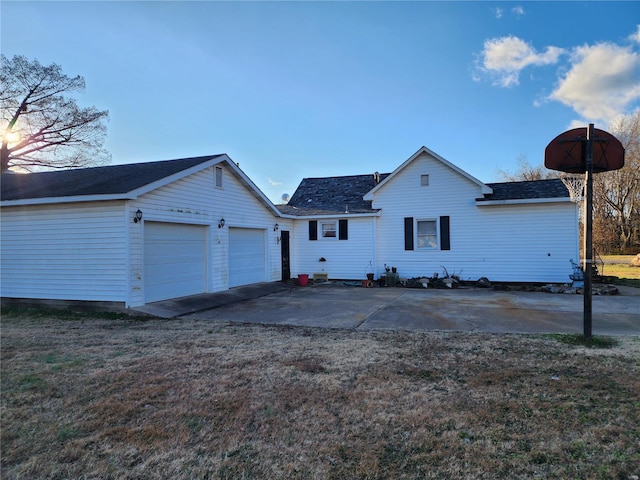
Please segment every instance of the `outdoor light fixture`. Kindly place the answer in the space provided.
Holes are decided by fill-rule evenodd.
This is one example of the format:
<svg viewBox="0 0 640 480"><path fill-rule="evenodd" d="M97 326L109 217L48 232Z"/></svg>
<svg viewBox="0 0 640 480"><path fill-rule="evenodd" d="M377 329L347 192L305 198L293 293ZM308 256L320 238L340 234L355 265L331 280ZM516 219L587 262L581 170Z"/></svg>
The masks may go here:
<svg viewBox="0 0 640 480"><path fill-rule="evenodd" d="M225 222L224 218L221 218L218 225L218 228L223 228L225 224Z"/></svg>
<svg viewBox="0 0 640 480"><path fill-rule="evenodd" d="M139 209L135 212L134 223L137 223L141 221L142 217L142 211Z"/></svg>
<svg viewBox="0 0 640 480"><path fill-rule="evenodd" d="M273 228L274 231L278 231L279 229L279 224L277 223L276 222Z"/></svg>

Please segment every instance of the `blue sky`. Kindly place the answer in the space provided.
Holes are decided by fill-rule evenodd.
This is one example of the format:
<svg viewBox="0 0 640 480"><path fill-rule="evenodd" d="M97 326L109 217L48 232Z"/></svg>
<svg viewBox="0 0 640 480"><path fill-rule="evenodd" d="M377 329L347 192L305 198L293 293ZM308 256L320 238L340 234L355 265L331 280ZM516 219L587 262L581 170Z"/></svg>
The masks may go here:
<svg viewBox="0 0 640 480"><path fill-rule="evenodd" d="M133 163L227 152L270 199L279 204L282 193L292 194L302 178L392 171L424 145L484 182L501 181L498 170L515 171L522 156L532 164L542 164L545 145L561 132L591 122L605 131L616 118L640 108L640 2L316 2L110 1L38 2L2 0L0 50L5 56L24 55L43 64L58 63L68 75L84 75L87 87L78 104L110 110L107 146L115 163Z"/></svg>

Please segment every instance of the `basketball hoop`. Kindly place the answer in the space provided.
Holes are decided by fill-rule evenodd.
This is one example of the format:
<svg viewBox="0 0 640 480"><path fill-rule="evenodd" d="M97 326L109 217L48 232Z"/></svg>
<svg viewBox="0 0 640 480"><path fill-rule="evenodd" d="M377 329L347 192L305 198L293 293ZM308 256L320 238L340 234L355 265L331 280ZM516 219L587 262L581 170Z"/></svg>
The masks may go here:
<svg viewBox="0 0 640 480"><path fill-rule="evenodd" d="M564 172L560 174L560 179L566 187L569 192L570 197L571 201L575 203L581 203L584 199L584 194L586 175L579 173L568 173Z"/></svg>

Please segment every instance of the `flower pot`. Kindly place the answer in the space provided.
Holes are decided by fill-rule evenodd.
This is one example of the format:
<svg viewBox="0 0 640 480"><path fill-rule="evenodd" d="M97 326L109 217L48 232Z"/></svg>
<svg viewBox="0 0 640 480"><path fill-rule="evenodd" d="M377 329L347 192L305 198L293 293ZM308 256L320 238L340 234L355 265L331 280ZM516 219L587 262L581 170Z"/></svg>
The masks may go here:
<svg viewBox="0 0 640 480"><path fill-rule="evenodd" d="M298 284L301 286L307 286L308 284L309 275L307 274L299 274L298 277Z"/></svg>
<svg viewBox="0 0 640 480"><path fill-rule="evenodd" d="M367 273L366 275L368 280L371 281L375 280L374 279L374 273Z"/></svg>

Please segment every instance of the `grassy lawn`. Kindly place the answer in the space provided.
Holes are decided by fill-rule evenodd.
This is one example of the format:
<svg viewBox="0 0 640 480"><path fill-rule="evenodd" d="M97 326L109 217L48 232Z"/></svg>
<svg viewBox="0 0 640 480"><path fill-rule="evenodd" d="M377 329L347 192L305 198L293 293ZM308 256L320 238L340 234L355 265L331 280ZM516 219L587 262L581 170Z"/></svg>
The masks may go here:
<svg viewBox="0 0 640 480"><path fill-rule="evenodd" d="M278 478L325 479L503 478L508 479L630 479L640 474L640 338L605 339L592 345L605 348L586 348L570 336L534 336L448 333L368 332L218 323L190 320L147 320L56 315L25 311L3 311L1 329L1 478L202 479Z"/></svg>
<svg viewBox="0 0 640 480"><path fill-rule="evenodd" d="M634 255L606 255L601 257L604 262L604 266L600 267L600 274L604 276L603 280L608 283L612 283L631 286L633 287L640 288L640 267L631 267L630 262Z"/></svg>

